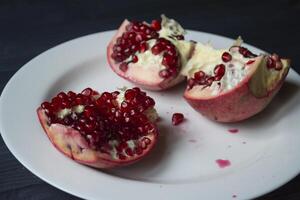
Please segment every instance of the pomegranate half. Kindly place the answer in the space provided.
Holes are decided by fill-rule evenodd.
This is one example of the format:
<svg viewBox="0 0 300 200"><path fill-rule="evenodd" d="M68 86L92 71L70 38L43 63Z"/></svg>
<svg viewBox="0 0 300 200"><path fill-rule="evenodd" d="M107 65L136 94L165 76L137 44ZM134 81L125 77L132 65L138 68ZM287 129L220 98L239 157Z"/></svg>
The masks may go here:
<svg viewBox="0 0 300 200"><path fill-rule="evenodd" d="M44 102L37 110L39 119L42 126L50 140L57 149L67 156L76 161L83 164L98 168L108 168L126 165L136 162L145 156L154 146L157 140L158 133L156 125L157 114L154 108L155 101L144 92L137 88L112 92L113 93L105 92L101 94L89 88L88 88L77 94L71 91L67 93L61 92L49 102Z"/></svg>
<svg viewBox="0 0 300 200"><path fill-rule="evenodd" d="M268 104L281 87L288 72L290 65L290 60L286 59L281 59L277 54L269 55L255 55L247 49L241 46L242 40L239 38L234 46L228 49L216 50L209 45L197 44L193 53L192 57L187 64L184 73L188 78L188 85L183 96L191 106L205 116L211 119L221 122L237 122L248 118L263 110Z"/></svg>
<svg viewBox="0 0 300 200"><path fill-rule="evenodd" d="M185 30L174 20L162 15L160 20L153 20L151 24L144 22L129 21L125 20L121 25L116 34L110 42L107 48L107 59L112 70L120 76L144 88L152 90L162 90L171 87L184 80L184 76L181 75L182 68L190 57L193 50L194 44L193 42L184 41Z"/></svg>

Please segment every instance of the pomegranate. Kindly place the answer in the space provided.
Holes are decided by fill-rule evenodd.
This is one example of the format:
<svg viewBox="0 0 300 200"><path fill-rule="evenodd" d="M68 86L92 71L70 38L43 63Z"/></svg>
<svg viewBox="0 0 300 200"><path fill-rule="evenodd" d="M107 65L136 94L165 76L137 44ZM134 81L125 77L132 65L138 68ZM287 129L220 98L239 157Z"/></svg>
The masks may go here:
<svg viewBox="0 0 300 200"><path fill-rule="evenodd" d="M184 80L184 76L181 75L182 68L190 57L194 46L194 42L183 41L185 32L181 25L174 20L162 15L160 20L153 20L151 24L144 22L131 21L125 20L121 25L116 34L110 42L107 48L107 58L112 70L120 76L144 88L155 90L162 90L171 87Z"/></svg>
<svg viewBox="0 0 300 200"><path fill-rule="evenodd" d="M56 148L67 156L76 161L83 164L98 168L109 168L119 166L127 165L137 161L144 157L154 146L157 140L158 133L156 125L157 114L154 107L155 101L138 88L126 89L128 90L115 91L111 93L107 92L100 94L90 88L88 88L77 94L71 91L67 93L61 92L49 102L43 102L37 111L40 122L50 140Z"/></svg>
<svg viewBox="0 0 300 200"><path fill-rule="evenodd" d="M184 115L181 113L174 113L172 116L172 124L176 126L177 125L183 122L184 118Z"/></svg>
<svg viewBox="0 0 300 200"><path fill-rule="evenodd" d="M242 40L238 39L237 43L229 49L216 50L209 45L205 45L198 43L195 48L192 58L189 60L183 73L188 77L188 85L185 91L184 96L189 104L203 115L211 119L222 122L234 122L246 119L256 114L265 108L280 88L288 72L290 64L290 59L281 59L277 54L267 55L256 55L247 49L241 46Z"/></svg>

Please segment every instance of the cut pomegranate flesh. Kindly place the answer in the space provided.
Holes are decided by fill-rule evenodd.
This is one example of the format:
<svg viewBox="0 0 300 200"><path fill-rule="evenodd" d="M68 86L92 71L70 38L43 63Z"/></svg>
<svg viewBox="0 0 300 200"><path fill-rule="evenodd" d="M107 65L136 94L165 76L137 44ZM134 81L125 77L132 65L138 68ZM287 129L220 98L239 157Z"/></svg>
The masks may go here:
<svg viewBox="0 0 300 200"><path fill-rule="evenodd" d="M129 164L141 158L151 150L157 139L157 129L155 123L156 117L156 112L154 108L155 101L138 88L133 88L122 92L116 91L111 93L107 92L100 94L90 88L88 88L77 94L71 91L67 93L61 92L49 102L43 102L38 110L38 114L43 127L51 140L57 148L67 155L69 155L64 151L65 147L72 148L71 141L78 140L77 136L86 145L77 144L80 148L81 155L76 155L74 148L68 150L72 152L71 157L81 163L100 168L107 168ZM55 135L63 134L65 138L72 133L75 136L68 141L55 141ZM90 162L88 155L84 156L84 149L91 151L99 158ZM55 129L57 126L66 128ZM62 143L67 144L63 146Z"/></svg>
<svg viewBox="0 0 300 200"><path fill-rule="evenodd" d="M147 41L154 39L156 40L155 45L151 48L152 54L157 55L163 52L163 58L161 64L167 68L158 74L163 78L168 78L171 76L176 76L180 66L180 58L177 53L176 47L168 40L164 38L159 37L158 31L162 28L159 20L153 20L151 25L142 22L138 22L134 21L129 23L126 27L126 31L121 36L116 39L116 42L113 46L113 52L111 55L111 57L115 62L120 63L120 69L125 72L127 71L127 67L129 63L134 63L138 62L138 57L135 55L148 49L147 48ZM130 56L131 60L127 60Z"/></svg>
<svg viewBox="0 0 300 200"><path fill-rule="evenodd" d="M173 125L177 125L183 122L184 118L184 115L181 113L174 113L172 116L172 123Z"/></svg>
<svg viewBox="0 0 300 200"><path fill-rule="evenodd" d="M161 20L153 20L151 24L145 22L129 21L125 20L114 37L112 39L107 48L107 57L110 67L120 76L144 88L154 90L161 90L171 87L184 80L184 77L179 73L190 57L192 53L194 44L191 42L183 41L185 32L183 28L174 20L166 18L163 14Z"/></svg>
<svg viewBox="0 0 300 200"><path fill-rule="evenodd" d="M267 55L262 54L258 56L253 53L245 47L235 45L228 49L214 49L210 46L197 43L193 55L186 65L185 74L188 78L188 84L184 96L188 103L194 108L202 114L214 120L222 122L234 122L246 119L256 114L264 109L281 87L290 67L290 60L286 59L281 59L277 54ZM241 41L236 42L241 44Z"/></svg>

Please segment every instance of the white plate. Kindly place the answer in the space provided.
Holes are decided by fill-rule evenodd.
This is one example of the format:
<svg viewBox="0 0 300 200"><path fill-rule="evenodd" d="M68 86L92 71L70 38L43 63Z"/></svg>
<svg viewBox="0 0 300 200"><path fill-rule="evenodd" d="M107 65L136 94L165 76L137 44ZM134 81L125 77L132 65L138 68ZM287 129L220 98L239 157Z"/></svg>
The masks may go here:
<svg viewBox="0 0 300 200"><path fill-rule="evenodd" d="M86 199L101 199L105 200L114 199L132 200L136 196L143 196L143 200L164 199L180 200L185 199L247 199L259 196L277 188L296 176L300 170L300 127L299 123L300 113L300 85L299 76L291 69L284 87L265 111L253 118L242 123L228 124L215 123L204 118L194 111L182 98L184 84L164 92L148 92L157 101L157 109L162 119L159 125L161 130L161 137L157 147L151 155L133 166L107 171L96 170L76 163L64 156L55 149L47 138L38 121L36 109L40 104L62 90L71 90L80 91L88 86L92 87L100 91L113 90L119 87L132 85L119 77L110 70L106 61L106 47L114 32L110 31L101 33L90 35L64 43L41 54L22 67L9 82L3 91L0 101L0 121L2 137L10 150L21 163L35 174L47 182L65 191ZM204 42L211 41L215 47L227 47L232 44L233 40L215 35L193 31L188 31L188 39ZM185 114L187 120L179 126L175 127L171 125L171 116L173 112L181 112ZM217 159L230 159L231 165L225 168L221 168L215 163ZM239 128L239 134L232 134L227 131L231 128ZM262 51L254 47L247 46L256 52Z"/></svg>

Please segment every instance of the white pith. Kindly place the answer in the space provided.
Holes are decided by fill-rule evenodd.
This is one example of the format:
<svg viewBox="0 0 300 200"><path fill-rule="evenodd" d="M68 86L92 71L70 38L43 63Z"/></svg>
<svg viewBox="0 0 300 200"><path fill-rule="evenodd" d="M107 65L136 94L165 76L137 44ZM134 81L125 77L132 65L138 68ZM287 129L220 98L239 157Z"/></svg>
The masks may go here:
<svg viewBox="0 0 300 200"><path fill-rule="evenodd" d="M84 110L84 106L82 105L77 105L79 106L74 106L74 107L70 109L66 108L61 110L56 114L58 118L62 119L69 115L73 113L77 113L79 114L83 112Z"/></svg>
<svg viewBox="0 0 300 200"><path fill-rule="evenodd" d="M223 77L222 77L220 81L214 81L208 89L211 91L211 95L218 95L219 93L228 91L237 86L247 75L251 69L251 66L256 63L254 61L251 65L246 63L251 60L256 61L258 58L246 58L242 55L235 49L215 49L209 44L205 44L197 43L192 58L188 62L186 66L181 73L189 78L194 78L194 73L200 71L200 70L206 73L207 75L214 76L214 70L216 65L223 64L225 65L225 73ZM231 54L232 60L228 62L224 62L222 59L222 55L225 51ZM197 85L193 87L200 89L203 89L203 86Z"/></svg>

